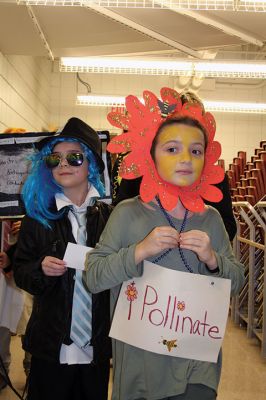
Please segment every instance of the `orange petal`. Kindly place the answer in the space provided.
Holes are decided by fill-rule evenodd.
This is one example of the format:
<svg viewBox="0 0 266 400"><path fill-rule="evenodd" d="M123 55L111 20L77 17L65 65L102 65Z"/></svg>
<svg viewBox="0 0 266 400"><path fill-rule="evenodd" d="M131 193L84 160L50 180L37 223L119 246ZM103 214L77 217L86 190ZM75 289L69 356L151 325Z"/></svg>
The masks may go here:
<svg viewBox="0 0 266 400"><path fill-rule="evenodd" d="M204 116L205 124L206 127L208 131L210 142L214 138L216 130L216 123L214 117L211 113L207 112L206 112Z"/></svg>
<svg viewBox="0 0 266 400"><path fill-rule="evenodd" d="M163 87L160 92L162 100L170 105L176 104L175 112L181 111L182 105L181 99L179 93L174 90L174 89L166 87Z"/></svg>
<svg viewBox="0 0 266 400"><path fill-rule="evenodd" d="M221 146L219 142L215 141L214 142L210 142L208 145L205 156L209 164L213 164L216 163L219 158L221 154Z"/></svg>
<svg viewBox="0 0 266 400"><path fill-rule="evenodd" d="M222 191L216 187L211 185L206 185L201 191L201 196L205 199L212 202L218 202L222 200L223 196Z"/></svg>
<svg viewBox="0 0 266 400"><path fill-rule="evenodd" d="M203 173L202 180L204 183L213 184L219 183L220 182L224 179L224 172L223 168L217 165L210 165L205 169Z"/></svg>
<svg viewBox="0 0 266 400"><path fill-rule="evenodd" d="M198 195L194 195L182 193L180 195L180 199L185 208L193 212L200 212L204 211L205 206L203 201L201 197L197 194Z"/></svg>
<svg viewBox="0 0 266 400"><path fill-rule="evenodd" d="M126 152L131 151L132 147L132 143L134 143L134 140L132 136L127 133L123 133L123 134L115 136L109 143L107 146L107 150L111 153L115 153Z"/></svg>
<svg viewBox="0 0 266 400"><path fill-rule="evenodd" d="M110 124L116 127L120 128L124 130L128 130L128 120L126 116L122 114L115 112L110 112L109 114L108 112L107 118Z"/></svg>

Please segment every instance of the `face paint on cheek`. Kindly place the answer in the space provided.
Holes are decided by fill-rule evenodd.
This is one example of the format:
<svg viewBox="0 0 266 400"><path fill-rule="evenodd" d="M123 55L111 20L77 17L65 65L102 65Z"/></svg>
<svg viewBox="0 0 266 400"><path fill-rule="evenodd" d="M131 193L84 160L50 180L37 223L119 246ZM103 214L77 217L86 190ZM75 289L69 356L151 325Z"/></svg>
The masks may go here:
<svg viewBox="0 0 266 400"><path fill-rule="evenodd" d="M199 179L200 175L201 176L204 166L204 158L202 159L196 160L195 159L192 163L194 171L195 180Z"/></svg>
<svg viewBox="0 0 266 400"><path fill-rule="evenodd" d="M167 157L162 157L156 162L156 166L158 174L166 181L171 178L172 174L172 172L174 169L176 164L176 160L175 158L171 158L166 156Z"/></svg>
<svg viewBox="0 0 266 400"><path fill-rule="evenodd" d="M191 185L191 177L190 177L182 176L184 177L180 177L178 181L178 186L183 187Z"/></svg>

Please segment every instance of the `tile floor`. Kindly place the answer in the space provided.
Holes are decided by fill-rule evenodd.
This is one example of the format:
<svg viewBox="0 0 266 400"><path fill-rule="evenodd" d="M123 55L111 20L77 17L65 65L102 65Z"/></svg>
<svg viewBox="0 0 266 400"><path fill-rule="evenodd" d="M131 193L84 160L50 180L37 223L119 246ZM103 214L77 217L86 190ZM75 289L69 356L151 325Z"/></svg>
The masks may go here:
<svg viewBox="0 0 266 400"><path fill-rule="evenodd" d="M255 339L247 339L245 328L237 327L229 318L223 348L223 368L221 381L218 394L218 400L266 400L266 359L263 359L260 353L260 347L259 342ZM22 393L25 382L25 378L22 366L22 359L23 353L21 349L19 337L12 337L12 358L11 373L10 377L16 390ZM0 400L15 400L19 398L8 388L5 388L0 393ZM110 385L110 398L111 396L111 383Z"/></svg>

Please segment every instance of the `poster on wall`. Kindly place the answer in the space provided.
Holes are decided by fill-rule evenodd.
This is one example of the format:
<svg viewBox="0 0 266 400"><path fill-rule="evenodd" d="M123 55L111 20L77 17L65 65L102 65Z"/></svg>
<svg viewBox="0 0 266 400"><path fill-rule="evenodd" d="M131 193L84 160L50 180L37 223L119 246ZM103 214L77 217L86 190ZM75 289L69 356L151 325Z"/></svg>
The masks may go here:
<svg viewBox="0 0 266 400"><path fill-rule="evenodd" d="M30 163L30 157L34 151L34 143L48 136L53 136L54 133L43 132L39 133L7 134L0 134L0 166L1 170L0 179L0 217L24 216L25 211L21 197L21 189L29 171ZM109 131L103 131L98 133L102 143L102 157L105 164L105 169L102 178L106 191L106 195L102 201L111 202L111 197L110 178L111 162L109 153L106 152L106 148L109 141Z"/></svg>

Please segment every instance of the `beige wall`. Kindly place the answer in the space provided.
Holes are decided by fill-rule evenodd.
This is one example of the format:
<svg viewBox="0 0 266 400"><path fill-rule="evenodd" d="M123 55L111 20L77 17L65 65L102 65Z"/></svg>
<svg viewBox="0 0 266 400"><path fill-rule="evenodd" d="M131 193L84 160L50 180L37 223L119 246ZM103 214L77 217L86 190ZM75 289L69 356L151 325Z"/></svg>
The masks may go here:
<svg viewBox="0 0 266 400"><path fill-rule="evenodd" d="M41 131L49 126L50 112L49 108L50 104L50 87L51 63L43 58L37 58L22 56L5 56L0 53L0 132L2 132L8 127L17 127L24 128L28 131Z"/></svg>

